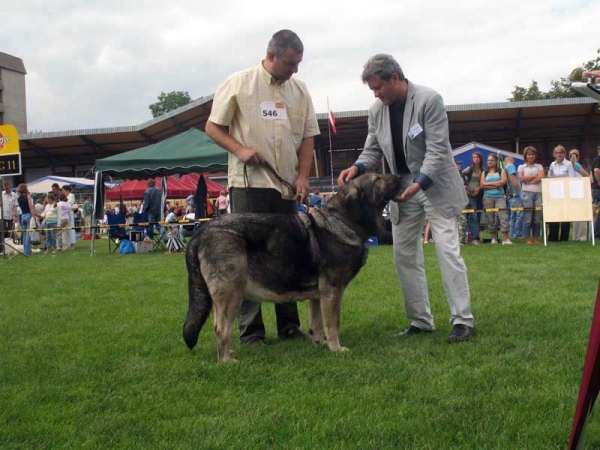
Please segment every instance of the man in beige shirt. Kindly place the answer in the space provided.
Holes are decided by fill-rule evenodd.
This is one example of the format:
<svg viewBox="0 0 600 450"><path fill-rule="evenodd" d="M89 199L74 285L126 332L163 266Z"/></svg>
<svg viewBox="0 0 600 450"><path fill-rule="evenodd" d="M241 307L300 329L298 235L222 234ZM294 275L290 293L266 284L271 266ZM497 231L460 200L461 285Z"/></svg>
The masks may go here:
<svg viewBox="0 0 600 450"><path fill-rule="evenodd" d="M229 152L228 169L228 184L230 189L231 211L235 213L247 212L262 213L297 213L297 200L304 200L309 193L309 174L314 147L314 136L320 134L311 98L304 83L293 76L297 71L303 56L303 44L297 35L289 30L281 30L274 34L268 45L266 58L259 65L234 74L227 78L216 91L211 113L206 125L206 133L219 145ZM259 344L264 342L265 332L259 303L253 303L245 298L239 318L241 342L247 344ZM275 304L277 320L278 336L283 339L305 337L301 329L296 303ZM263 166L263 162L269 163L283 179L293 184L296 190L296 196Z"/></svg>

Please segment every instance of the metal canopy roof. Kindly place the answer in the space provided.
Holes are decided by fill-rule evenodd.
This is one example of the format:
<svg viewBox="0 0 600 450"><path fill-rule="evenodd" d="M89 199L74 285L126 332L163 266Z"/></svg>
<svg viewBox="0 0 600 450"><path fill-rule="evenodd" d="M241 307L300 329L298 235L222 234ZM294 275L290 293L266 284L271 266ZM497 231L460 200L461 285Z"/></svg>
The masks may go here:
<svg viewBox="0 0 600 450"><path fill-rule="evenodd" d="M486 143L503 143L513 145L517 137L522 142L538 142L542 140L552 141L586 137L600 139L600 118L599 103L593 99L580 97L576 98L534 101L455 105L446 105L449 122L450 138L453 148L474 141ZM362 148L367 132L367 110L335 113L337 134L331 136L333 150ZM317 115L322 133L317 139L317 148L329 148L327 129L328 113Z"/></svg>
<svg viewBox="0 0 600 450"><path fill-rule="evenodd" d="M590 146L600 143L600 118L599 103L591 98L576 98L534 101L455 105L447 105L451 144L455 147L474 141L512 148L517 137L523 145L544 141L576 140L588 142ZM211 110L213 95L204 97L164 115L136 126L43 133L31 133L19 136L24 168L92 165L96 159L110 156L158 142L194 127L203 131ZM333 150L358 149L363 147L367 132L367 110L335 112L337 135L331 135ZM329 150L328 123L328 113L317 114L321 134L315 142L316 149Z"/></svg>

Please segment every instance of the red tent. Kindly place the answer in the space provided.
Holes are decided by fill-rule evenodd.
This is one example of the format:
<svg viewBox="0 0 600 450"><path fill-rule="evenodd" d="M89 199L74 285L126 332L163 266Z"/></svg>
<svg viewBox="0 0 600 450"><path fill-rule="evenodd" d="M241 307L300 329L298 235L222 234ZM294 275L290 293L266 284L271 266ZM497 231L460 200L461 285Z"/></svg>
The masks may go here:
<svg viewBox="0 0 600 450"><path fill-rule="evenodd" d="M209 197L218 197L221 191L227 191L227 189L221 185L213 181L208 178L209 175L224 175L224 173L212 173L214 174L204 173L204 177L206 184ZM179 181L193 187L194 193L197 187L200 174L188 174L181 177Z"/></svg>
<svg viewBox="0 0 600 450"><path fill-rule="evenodd" d="M199 174L188 174L178 179L173 176L168 176L167 189L167 198L186 198L187 196L195 194L199 177ZM127 180L121 185L106 191L106 198L111 201L120 200L122 191L123 200L143 199L144 193L147 188L146 180ZM207 178L205 173L205 179L210 197L218 197L220 190L227 190L215 182ZM161 177L155 178L157 188L161 190Z"/></svg>
<svg viewBox="0 0 600 450"><path fill-rule="evenodd" d="M106 191L106 196L107 200L119 200L122 192L123 200L143 199L144 193L147 188L146 180L127 180L121 185ZM195 186L193 189L184 184L178 179L172 176L168 176L167 193L167 198L184 198L190 195L193 195L195 191ZM161 189L161 178L157 177L155 180L157 189Z"/></svg>

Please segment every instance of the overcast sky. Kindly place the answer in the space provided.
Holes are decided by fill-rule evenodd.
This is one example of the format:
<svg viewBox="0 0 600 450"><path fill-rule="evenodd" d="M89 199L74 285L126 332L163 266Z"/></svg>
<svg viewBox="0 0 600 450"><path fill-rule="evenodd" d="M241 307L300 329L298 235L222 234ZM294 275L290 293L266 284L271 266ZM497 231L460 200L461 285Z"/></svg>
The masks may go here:
<svg viewBox="0 0 600 450"><path fill-rule="evenodd" d="M187 90L193 99L212 94L226 75L259 63L264 56L267 42L275 31L286 28L296 31L305 45L304 59L297 75L307 83L317 112L326 112L328 96L332 111L367 110L374 97L359 78L364 62L375 53L392 53L410 80L433 87L444 96L446 104L505 102L515 85L528 86L533 78L547 91L551 80L566 75L574 68L596 57L600 42L600 0L508 0L487 2L466 0L326 1L156 1L24 0L3 2L1 8L0 51L22 58L26 68L28 131L54 131L136 125L152 118L148 107L162 91Z"/></svg>

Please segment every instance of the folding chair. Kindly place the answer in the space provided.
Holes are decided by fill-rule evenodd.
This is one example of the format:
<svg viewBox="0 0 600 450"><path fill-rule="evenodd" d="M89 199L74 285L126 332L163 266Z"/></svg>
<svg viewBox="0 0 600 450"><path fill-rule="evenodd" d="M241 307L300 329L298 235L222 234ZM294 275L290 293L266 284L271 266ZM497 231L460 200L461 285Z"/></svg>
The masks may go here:
<svg viewBox="0 0 600 450"><path fill-rule="evenodd" d="M119 247L119 241L127 238L127 231L126 227L119 226L126 224L126 219L124 214L107 214L107 222L109 226L108 231L109 249L109 253L113 253L117 251ZM114 244L115 248L111 250L111 243Z"/></svg>
<svg viewBox="0 0 600 450"><path fill-rule="evenodd" d="M153 251L161 250L166 252L167 248L165 244L167 238L167 234L166 227L159 226L157 230L153 230L155 231L152 236L153 242Z"/></svg>
<svg viewBox="0 0 600 450"><path fill-rule="evenodd" d="M146 236L150 236L151 227L138 224L148 222L147 213L133 213L133 222L132 231L140 232Z"/></svg>
<svg viewBox="0 0 600 450"><path fill-rule="evenodd" d="M144 231L147 236L153 241L153 251L162 250L167 250L163 239L166 235L166 230L162 227L158 227L158 232L153 224L148 226L134 226L134 230L139 231ZM148 218L147 213L134 213L134 224L144 223L148 223Z"/></svg>

